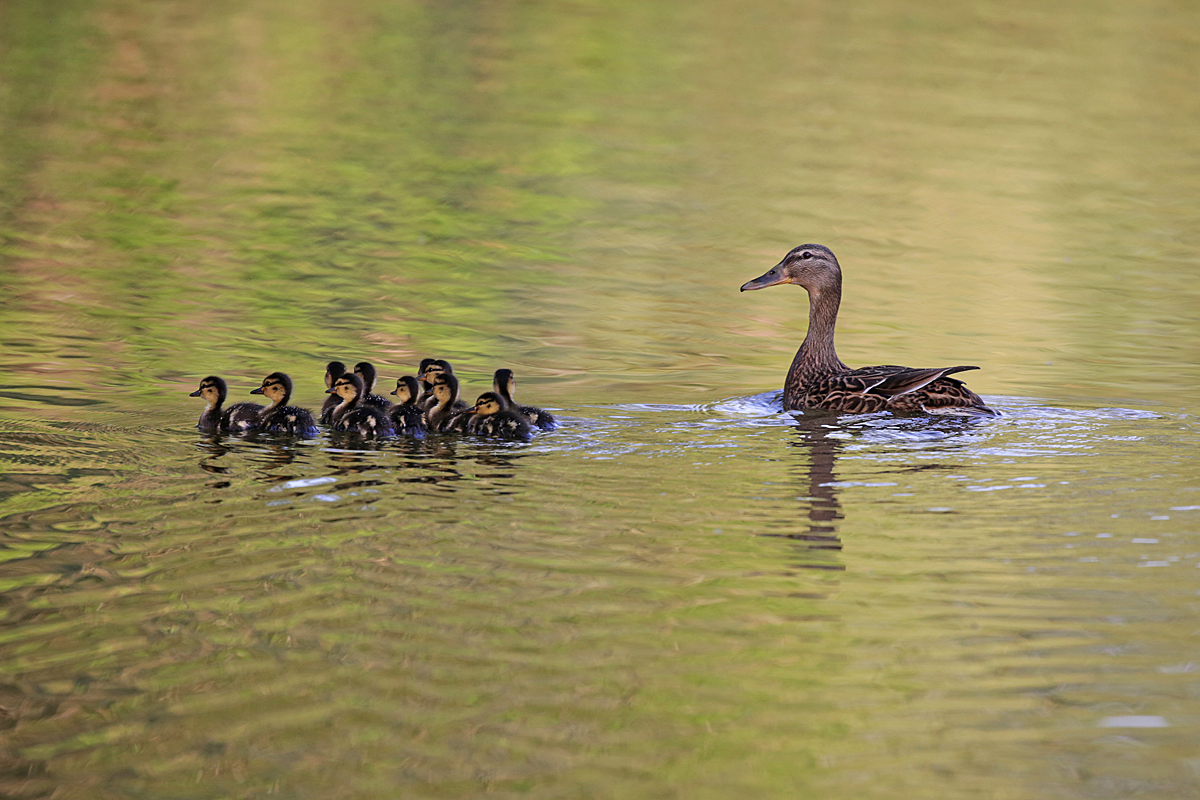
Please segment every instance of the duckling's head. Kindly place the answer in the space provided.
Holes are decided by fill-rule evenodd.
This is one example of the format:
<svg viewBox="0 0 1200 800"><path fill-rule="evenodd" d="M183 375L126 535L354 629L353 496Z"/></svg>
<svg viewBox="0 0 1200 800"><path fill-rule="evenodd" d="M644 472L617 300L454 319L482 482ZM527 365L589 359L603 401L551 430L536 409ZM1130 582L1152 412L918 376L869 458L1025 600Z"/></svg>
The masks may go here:
<svg viewBox="0 0 1200 800"><path fill-rule="evenodd" d="M836 290L840 296L841 280L841 272L836 257L828 248L817 244L805 244L793 249L773 268L761 276L745 283L741 287L741 291L755 290L785 283L790 283L802 286L815 298L822 294Z"/></svg>
<svg viewBox="0 0 1200 800"><path fill-rule="evenodd" d="M451 404L458 399L459 391L459 385L457 380L453 374L443 372L437 375L434 379L432 392L439 405L444 405Z"/></svg>
<svg viewBox="0 0 1200 800"><path fill-rule="evenodd" d="M429 367L434 364L435 359L431 358L425 358L421 360L416 376L419 382L425 385L427 391L432 385L432 378L428 376Z"/></svg>
<svg viewBox="0 0 1200 800"><path fill-rule="evenodd" d="M398 398L396 404L402 406L411 404L415 402L420 391L417 379L411 375L397 378L396 389L390 393Z"/></svg>
<svg viewBox="0 0 1200 800"><path fill-rule="evenodd" d="M286 404L292 392L292 381L287 374L280 372L274 372L264 378L261 387L251 390L251 394L262 394L275 405Z"/></svg>
<svg viewBox="0 0 1200 800"><path fill-rule="evenodd" d="M468 413L474 413L481 417L491 416L502 411L505 407L505 403L502 397L496 392L486 392L479 396L473 408L468 409Z"/></svg>
<svg viewBox="0 0 1200 800"><path fill-rule="evenodd" d="M222 378L215 376L209 376L201 380L198 389L190 394L191 397L201 397L208 403L209 407L214 407L223 403L227 395L227 386L225 382Z"/></svg>
<svg viewBox="0 0 1200 800"><path fill-rule="evenodd" d="M436 380L438 376L445 374L454 375L453 370L447 361L439 359L430 359L420 376L421 380L431 387L436 384Z"/></svg>
<svg viewBox="0 0 1200 800"><path fill-rule="evenodd" d="M373 390L377 377L377 373L374 365L366 361L357 363L354 367L354 373L361 378L365 392L369 392Z"/></svg>
<svg viewBox="0 0 1200 800"><path fill-rule="evenodd" d="M335 380L333 386L325 392L336 394L345 402L352 403L364 392L364 385L362 379L355 373L344 373Z"/></svg>
<svg viewBox="0 0 1200 800"><path fill-rule="evenodd" d="M327 389L332 388L334 381L340 376L346 372L345 365L339 361L328 361L324 379Z"/></svg>
<svg viewBox="0 0 1200 800"><path fill-rule="evenodd" d="M515 376L512 370L505 368L495 370L493 381L493 390L503 398L507 400L511 400L515 387Z"/></svg>

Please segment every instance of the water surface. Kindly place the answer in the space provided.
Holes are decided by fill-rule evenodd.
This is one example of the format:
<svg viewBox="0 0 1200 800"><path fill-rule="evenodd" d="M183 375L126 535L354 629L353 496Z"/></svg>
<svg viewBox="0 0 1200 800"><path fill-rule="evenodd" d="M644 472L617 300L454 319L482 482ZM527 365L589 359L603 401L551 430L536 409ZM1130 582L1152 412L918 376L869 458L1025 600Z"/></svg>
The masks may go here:
<svg viewBox="0 0 1200 800"><path fill-rule="evenodd" d="M0 35L0 488L0 794L15 797L788 797L1183 797L1200 784L1194 635L1200 555L1198 253L1196 147L1197 11L1178 3L1093 6L982 3L938 11L907 5L572 3L139 3L10 3ZM555 409L564 426L523 446L449 437L367 444L328 433L309 441L204 436L195 430L198 379L223 374L236 401L277 368L297 378L297 403L319 406L324 361L371 359L389 382L429 354L452 360L473 397L501 365L517 371L520 399ZM808 240L832 246L847 274L838 350L846 363L980 364L968 382L1005 416L976 420L781 414L776 391L804 329L805 294L790 286L740 296L736 287Z"/></svg>

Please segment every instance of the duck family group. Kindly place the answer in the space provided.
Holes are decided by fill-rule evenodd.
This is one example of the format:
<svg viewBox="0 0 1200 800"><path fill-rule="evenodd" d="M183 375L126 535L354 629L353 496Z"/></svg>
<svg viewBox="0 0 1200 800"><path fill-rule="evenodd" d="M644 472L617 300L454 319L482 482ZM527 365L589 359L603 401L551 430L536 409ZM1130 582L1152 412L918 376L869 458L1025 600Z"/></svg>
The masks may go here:
<svg viewBox="0 0 1200 800"><path fill-rule="evenodd" d="M373 392L378 372L370 362L358 362L350 372L341 361L329 361L325 375L326 399L317 419L309 410L289 404L294 385L286 373L273 372L249 393L263 395L271 404L266 406L244 401L224 409L228 391L225 381L216 375L204 378L191 396L203 398L208 404L197 424L202 430L237 434L264 433L309 437L319 434L318 422L335 431L353 432L365 438L382 438L396 435L422 437L426 432L445 433L454 432L499 439L529 441L535 429L550 430L557 426L552 415L536 407L517 405L512 398L516 378L510 369L495 370L492 391L482 393L472 407L460 400L459 381L446 360L429 358L422 360L416 376L408 375L397 378L394 403Z"/></svg>

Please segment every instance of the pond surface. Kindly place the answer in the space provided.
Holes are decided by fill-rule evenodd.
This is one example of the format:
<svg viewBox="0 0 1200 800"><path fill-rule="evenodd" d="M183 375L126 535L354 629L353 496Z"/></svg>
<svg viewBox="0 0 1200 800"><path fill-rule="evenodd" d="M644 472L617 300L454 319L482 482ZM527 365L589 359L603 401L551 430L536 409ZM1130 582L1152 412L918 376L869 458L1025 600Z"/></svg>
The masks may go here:
<svg viewBox="0 0 1200 800"><path fill-rule="evenodd" d="M0 27L0 630L0 796L18 798L768 797L1177 798L1200 793L1200 421L1200 147L1200 11L1185 4L981 3L934 9L915 4L500 2L61 2L15 0ZM370 444L326 432L316 439L207 437L193 427L203 404L187 396L208 373L224 375L237 402L275 369L297 380L297 404L319 407L326 360L373 360L387 385L427 355L450 359L473 399L502 365L518 373L518 399L555 410L563 426L521 445L445 436ZM830 245L846 272L838 351L847 364L980 365L964 377L1003 417L977 420L781 414L778 389L805 327L806 295L793 286L740 295L737 288L804 241Z"/></svg>

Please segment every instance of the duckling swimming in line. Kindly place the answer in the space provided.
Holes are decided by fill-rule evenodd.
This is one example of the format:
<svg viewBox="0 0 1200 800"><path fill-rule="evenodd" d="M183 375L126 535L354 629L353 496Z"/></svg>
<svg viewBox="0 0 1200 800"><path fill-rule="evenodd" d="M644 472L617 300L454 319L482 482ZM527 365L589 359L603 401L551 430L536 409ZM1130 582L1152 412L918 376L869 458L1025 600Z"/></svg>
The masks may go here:
<svg viewBox="0 0 1200 800"><path fill-rule="evenodd" d="M453 369L448 361L441 359L426 359L429 363L425 365L423 370L417 377L427 384L429 388L422 402L422 409L427 412L431 410L437 405L437 401L432 392L438 376L443 375L448 375L456 378L456 387L458 382ZM466 403L457 397L453 406L454 411L462 411L468 407Z"/></svg>
<svg viewBox="0 0 1200 800"><path fill-rule="evenodd" d="M810 294L809 331L795 356L785 381L782 406L787 410L822 409L855 414L885 410L902 413L947 414L969 416L998 416L997 412L986 406L980 396L949 375L979 368L970 366L923 369L889 365L851 369L838 358L834 345L834 330L841 298L842 274L836 258L828 248L815 244L805 244L791 250L781 262L761 276L743 284L740 291L755 290L786 283L802 286Z"/></svg>
<svg viewBox="0 0 1200 800"><path fill-rule="evenodd" d="M362 402L368 405L375 406L385 410L392 405L385 397L373 393L377 378L376 368L369 362L358 362L354 367L354 373L359 376L363 384Z"/></svg>
<svg viewBox="0 0 1200 800"><path fill-rule="evenodd" d="M464 413L470 417L467 426L468 432L479 436L519 441L530 441L534 435L531 425L526 416L512 409L508 403L497 392L486 392L477 399L475 406Z"/></svg>
<svg viewBox="0 0 1200 800"><path fill-rule="evenodd" d="M397 434L419 437L423 436L425 432L425 425L421 408L416 403L420 391L417 379L411 375L397 378L396 389L390 393L398 398L388 411Z"/></svg>
<svg viewBox="0 0 1200 800"><path fill-rule="evenodd" d="M336 379L347 372L344 363L339 361L330 361L327 365L324 378L327 393L333 386ZM341 400L336 394L328 394L323 403L319 418L320 424L330 425L333 410L340 404Z"/></svg>
<svg viewBox="0 0 1200 800"><path fill-rule="evenodd" d="M513 398L513 392L515 388L515 376L512 370L504 368L495 371L493 382L493 391L506 403L506 407L516 410L527 417L531 425L542 430L554 430L557 426L557 422L553 415L539 408L532 406L518 405Z"/></svg>
<svg viewBox="0 0 1200 800"><path fill-rule="evenodd" d="M190 394L191 397L201 397L209 404L198 420L197 427L203 430L238 433L244 433L254 429L263 406L250 402L237 403L223 410L222 406L227 396L227 385L221 377L209 376L201 380L198 389Z"/></svg>
<svg viewBox="0 0 1200 800"><path fill-rule="evenodd" d="M394 432L392 423L387 413L377 406L366 404L365 399L364 383L356 373L346 373L336 379L333 386L326 391L341 398L340 404L335 408L331 418L331 425L334 430L355 432L364 438L373 438L391 436Z"/></svg>
<svg viewBox="0 0 1200 800"><path fill-rule="evenodd" d="M460 404L458 381L452 373L442 372L434 380L432 393L435 403L434 407L424 412L425 428L431 432L464 432L469 417L454 405Z"/></svg>
<svg viewBox="0 0 1200 800"><path fill-rule="evenodd" d="M293 385L289 376L281 372L274 372L267 376L260 387L251 391L251 394L262 394L273 403L259 413L256 430L269 433L279 433L304 437L315 437L319 432L311 412L302 408L287 405L292 392Z"/></svg>

